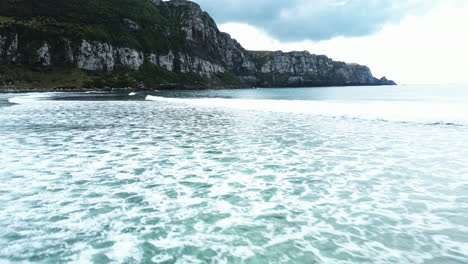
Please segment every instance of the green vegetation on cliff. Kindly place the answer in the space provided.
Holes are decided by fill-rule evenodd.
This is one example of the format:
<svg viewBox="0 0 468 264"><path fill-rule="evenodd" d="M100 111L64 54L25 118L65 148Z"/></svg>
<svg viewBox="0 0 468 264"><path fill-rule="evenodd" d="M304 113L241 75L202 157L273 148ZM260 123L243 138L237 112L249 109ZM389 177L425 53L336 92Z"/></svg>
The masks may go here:
<svg viewBox="0 0 468 264"><path fill-rule="evenodd" d="M40 69L31 67L4 65L0 65L0 84L4 85L4 87L0 86L0 92L2 89L8 89L10 85L14 84L15 89L22 90L34 89L35 90L46 90L66 88L67 89L73 89L83 87L85 83L91 79L88 73L72 68L58 68Z"/></svg>
<svg viewBox="0 0 468 264"><path fill-rule="evenodd" d="M179 50L184 48L184 34L180 30L180 13L174 11L179 10L162 6L157 6L148 0L68 0L64 1L50 0L0 0L0 22L1 30L13 30L28 33L32 41L64 37L74 40L84 39L109 42L111 44L145 50L153 49L164 50ZM138 25L138 30L134 30L127 24L134 22Z"/></svg>
<svg viewBox="0 0 468 264"><path fill-rule="evenodd" d="M32 67L4 65L0 65L0 91L17 91L26 90L43 91L65 90L69 91L74 90L111 88L144 89L150 90L157 89L196 89L219 88L236 88L243 87L237 76L231 73L219 73L213 76L209 79L196 73L177 73L149 63L145 63L139 70L132 70L122 67L118 67L110 72L95 72L85 71L74 68L52 67L45 69Z"/></svg>

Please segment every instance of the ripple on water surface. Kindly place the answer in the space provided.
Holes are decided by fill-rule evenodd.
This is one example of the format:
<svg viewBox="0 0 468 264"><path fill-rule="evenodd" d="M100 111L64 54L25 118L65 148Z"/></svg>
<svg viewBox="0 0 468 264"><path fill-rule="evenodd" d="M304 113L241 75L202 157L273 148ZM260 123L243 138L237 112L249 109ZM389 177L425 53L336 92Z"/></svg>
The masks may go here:
<svg viewBox="0 0 468 264"><path fill-rule="evenodd" d="M72 262L91 263L418 263L468 263L468 135L466 127L435 126L321 117L302 113L281 113L197 106L172 102L69 102L53 101L22 104L0 109L0 227L0 261L54 263Z"/></svg>

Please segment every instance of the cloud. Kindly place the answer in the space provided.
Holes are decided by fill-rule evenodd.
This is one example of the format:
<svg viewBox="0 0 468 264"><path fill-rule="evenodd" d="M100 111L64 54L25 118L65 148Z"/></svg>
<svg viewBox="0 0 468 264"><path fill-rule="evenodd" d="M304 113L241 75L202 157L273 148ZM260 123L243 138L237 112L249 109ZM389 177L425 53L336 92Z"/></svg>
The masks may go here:
<svg viewBox="0 0 468 264"><path fill-rule="evenodd" d="M194 0L214 17L217 23L245 23L260 28L273 37L286 42L309 40L319 41L341 36L348 37L366 36L380 30L384 25L399 22L408 15L423 13L431 8L437 0Z"/></svg>
<svg viewBox="0 0 468 264"><path fill-rule="evenodd" d="M439 2L431 10L420 16L408 16L399 23L386 25L377 33L363 37L337 37L330 40L320 41L302 41L286 43L272 37L256 27L237 23L229 23L221 25L220 29L229 33L241 43L247 50L282 50L286 51L299 50L306 50L315 54L324 54L336 60L359 63L370 67L374 76L379 77L386 76L400 84L468 84L467 66L468 56L466 49L468 45L468 34L463 34L468 24L468 0L445 0Z"/></svg>

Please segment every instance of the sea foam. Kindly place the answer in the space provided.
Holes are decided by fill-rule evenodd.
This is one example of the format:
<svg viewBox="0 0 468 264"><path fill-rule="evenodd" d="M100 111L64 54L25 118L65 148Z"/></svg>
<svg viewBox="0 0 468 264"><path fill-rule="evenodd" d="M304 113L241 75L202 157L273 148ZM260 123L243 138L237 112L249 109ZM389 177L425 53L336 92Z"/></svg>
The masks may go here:
<svg viewBox="0 0 468 264"><path fill-rule="evenodd" d="M468 105L458 103L456 104L425 102L408 102L402 101L398 102L380 101L364 101L360 102L356 101L352 102L338 101L272 100L240 99L209 98L199 99L167 98L147 95L146 100L153 101L161 101L173 103L183 103L203 107L217 107L238 109L243 110L266 111L292 113L305 113L331 117L335 117L356 118L368 120L376 120L398 122L409 122L429 124L449 124L468 125Z"/></svg>
<svg viewBox="0 0 468 264"><path fill-rule="evenodd" d="M427 126L403 123L369 121L356 118L333 118L317 116L314 111L345 113L349 111L372 113L371 105L330 101L319 103L276 100L180 99L148 97L157 101L67 101L63 100L31 101L0 109L0 257L4 262L81 263L105 262L112 263L255 263L259 262L318 263L468 263L467 178L468 136L467 127Z"/></svg>

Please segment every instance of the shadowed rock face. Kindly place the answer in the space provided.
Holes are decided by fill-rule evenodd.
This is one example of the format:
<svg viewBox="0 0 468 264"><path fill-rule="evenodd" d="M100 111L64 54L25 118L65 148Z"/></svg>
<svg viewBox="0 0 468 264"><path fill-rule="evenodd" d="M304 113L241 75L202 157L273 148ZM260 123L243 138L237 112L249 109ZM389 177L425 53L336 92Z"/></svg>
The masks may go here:
<svg viewBox="0 0 468 264"><path fill-rule="evenodd" d="M384 78L378 79L373 77L368 67L355 64L334 61L326 56L311 54L307 51L286 53L279 51L247 51L227 33L220 32L212 18L195 3L183 0L174 0L166 2L155 0L135 0L152 10L158 16L158 20L150 21L133 16L121 18L119 28L133 41L119 40L115 38L98 39L92 34L83 34L78 38L65 30L61 35L53 34L49 37L31 38L30 32L36 28L18 29L17 25L13 23L0 27L0 64L9 65L44 67L70 67L92 72L109 72L121 66L131 71L138 71L146 62L175 73L196 73L205 77L208 83L216 79L215 83L222 86L224 81L216 78L219 73L231 73L238 87L249 87L253 86L266 87L315 86L340 85L390 85L395 83ZM0 4L8 7L0 15L5 16L25 7L18 4L7 4L8 0L0 0ZM153 43L146 41L148 36L158 39L165 38L165 44ZM62 2L57 10L69 8ZM46 16L37 10L33 10L39 16ZM112 6L114 0L101 0L107 2ZM54 21L58 21L62 17L54 16ZM22 22L19 26L24 27L27 23ZM59 0L49 0L52 4ZM24 20L34 18L24 16ZM68 0L72 3L79 0ZM62 26L62 21L56 23ZM28 0L34 2L39 0Z"/></svg>

